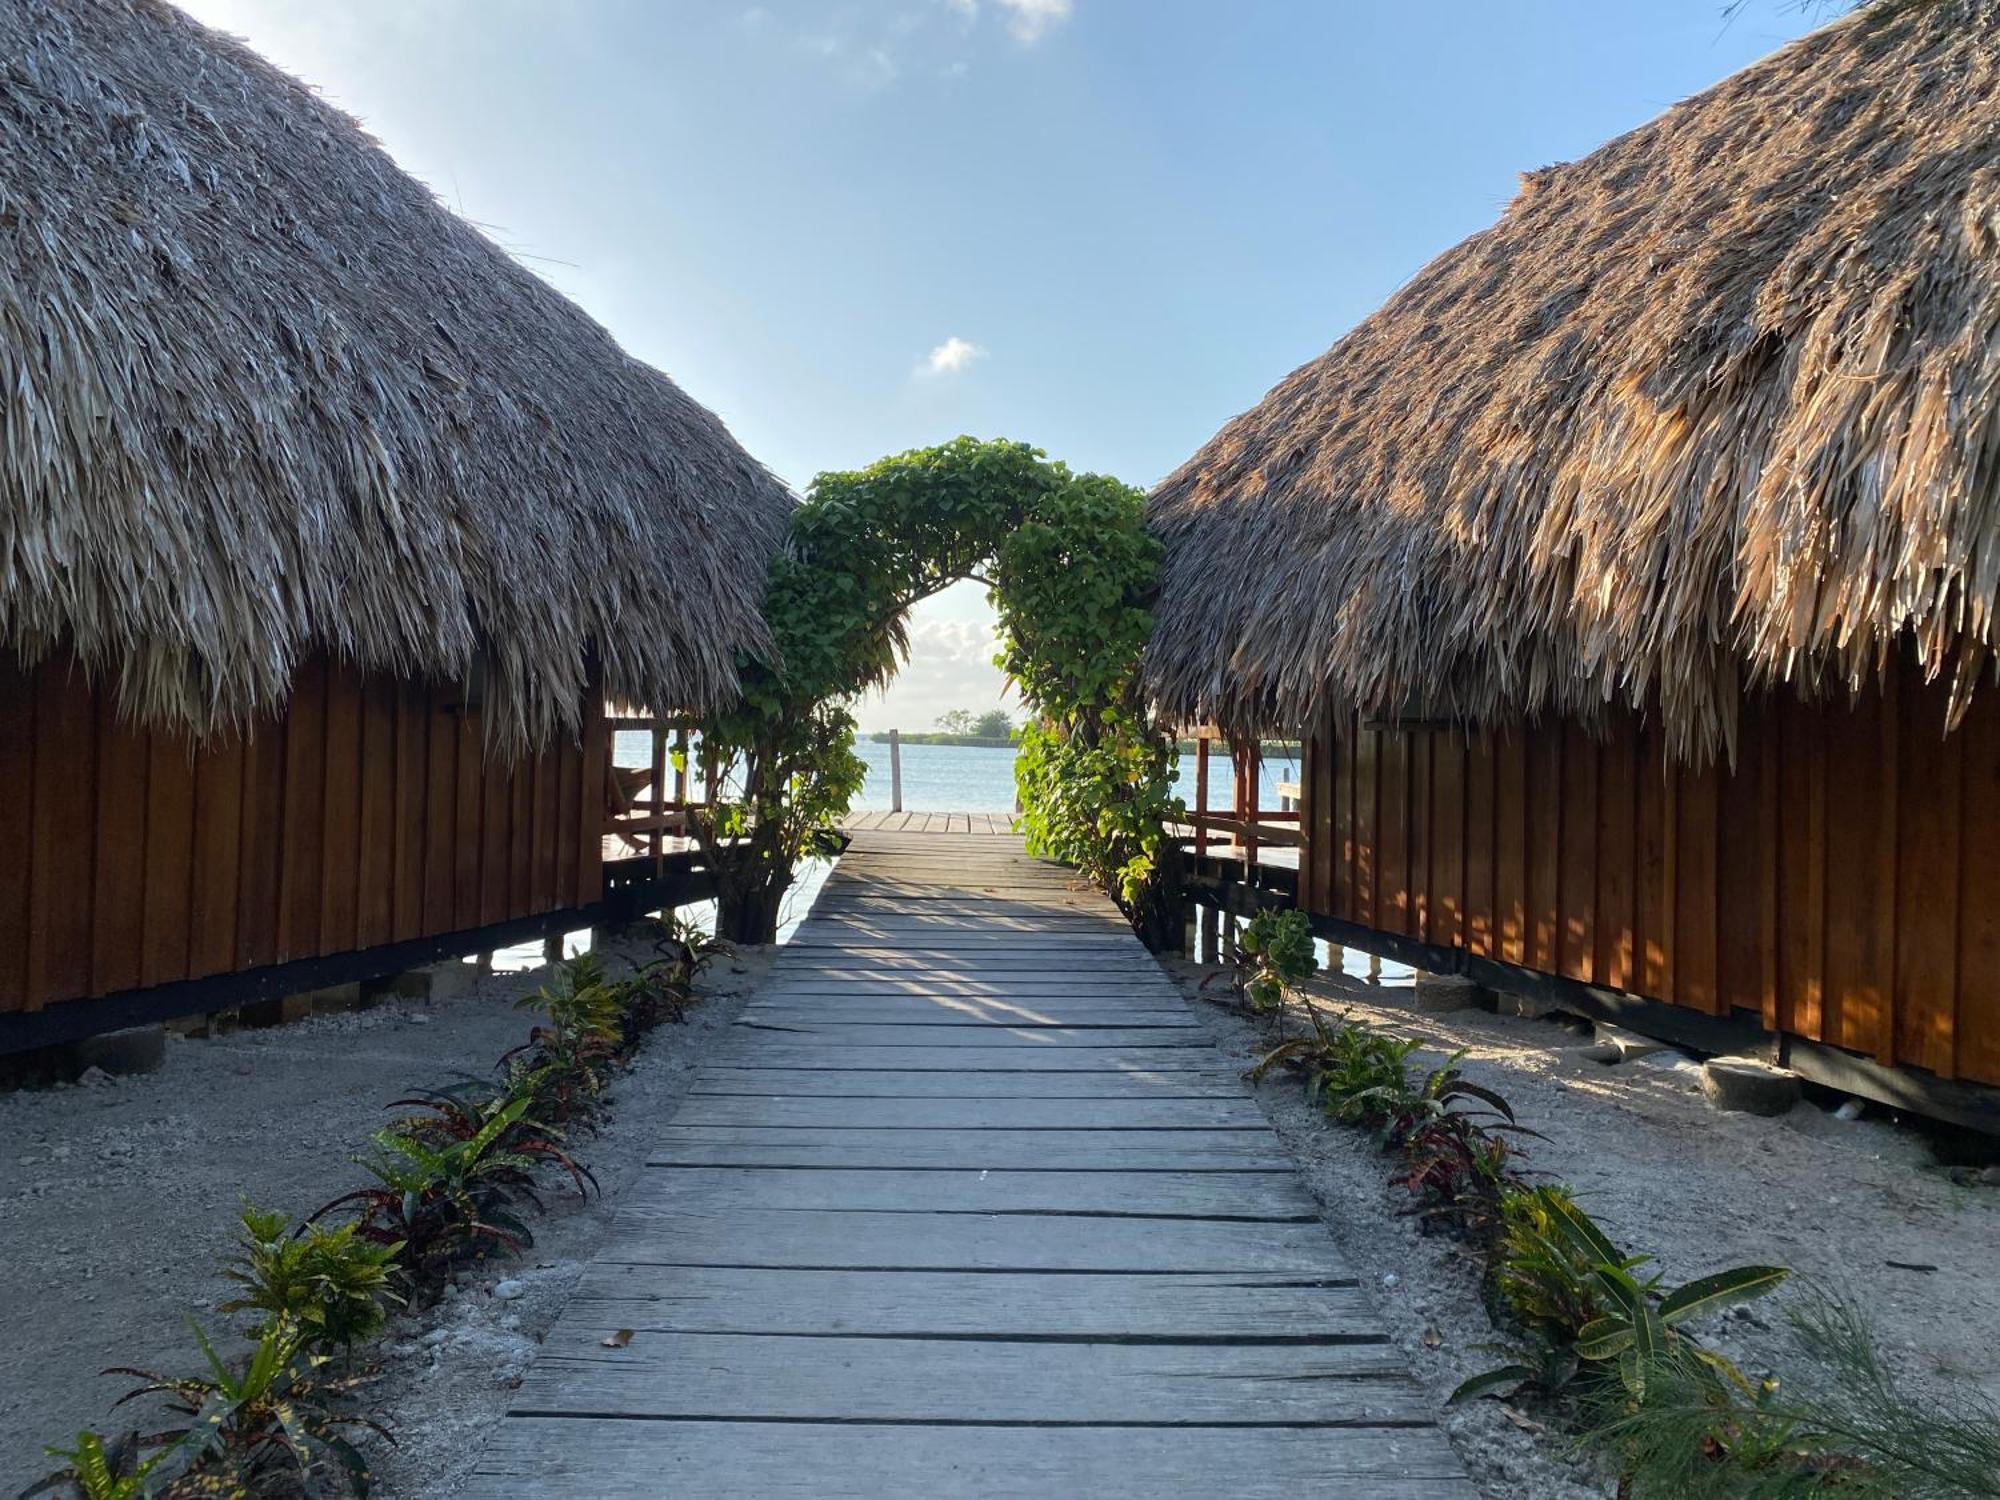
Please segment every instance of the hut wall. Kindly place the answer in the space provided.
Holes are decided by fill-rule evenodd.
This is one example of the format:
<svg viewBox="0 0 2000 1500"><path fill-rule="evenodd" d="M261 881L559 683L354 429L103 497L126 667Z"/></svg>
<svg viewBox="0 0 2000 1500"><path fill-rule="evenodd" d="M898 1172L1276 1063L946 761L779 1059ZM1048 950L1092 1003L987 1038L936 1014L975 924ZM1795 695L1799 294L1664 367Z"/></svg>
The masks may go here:
<svg viewBox="0 0 2000 1500"><path fill-rule="evenodd" d="M1735 764L1698 771L1667 764L1657 735L1629 717L1611 719L1596 736L1556 721L1464 732L1372 725L1352 713L1330 713L1306 739L1300 900L1308 909L1352 923L1717 1016L1748 1013L1765 1027L1952 1079L2000 1085L2000 692L1979 691L1963 727L1946 736L1942 691L1895 671L1852 705L1808 705L1779 694L1745 704Z"/></svg>
<svg viewBox="0 0 2000 1500"><path fill-rule="evenodd" d="M582 745L564 742L509 767L487 758L477 713L460 709L458 688L398 681L319 661L300 671L284 717L196 749L179 734L141 731L119 721L110 691L58 656L29 672L0 655L0 1012L29 1010L116 992L484 927L498 921L589 904L602 895L603 717L593 705Z"/></svg>

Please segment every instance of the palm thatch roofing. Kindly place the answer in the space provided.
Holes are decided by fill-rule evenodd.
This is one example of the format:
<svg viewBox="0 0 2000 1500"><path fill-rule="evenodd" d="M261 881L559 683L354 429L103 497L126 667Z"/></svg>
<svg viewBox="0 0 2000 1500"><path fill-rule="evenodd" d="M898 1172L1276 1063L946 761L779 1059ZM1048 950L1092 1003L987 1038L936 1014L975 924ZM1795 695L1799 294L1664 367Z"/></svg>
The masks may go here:
<svg viewBox="0 0 2000 1500"><path fill-rule="evenodd" d="M1748 687L1788 680L1821 695L1856 687L1909 637L1927 672L1953 678L1956 712L1992 657L2000 564L2000 11L1996 0L1903 0L1846 16L1579 160L1530 173L1501 221L1446 252L1322 357L1295 372L1160 485L1151 512L1170 549L1147 673L1156 701L1184 722L1214 716L1243 728L1296 728L1328 702L1484 722L1554 713L1588 720L1617 700L1657 717L1677 753L1697 760L1732 747L1735 707Z"/></svg>
<svg viewBox="0 0 2000 1500"><path fill-rule="evenodd" d="M707 411L407 177L353 121L244 47L156 0L9 0L0 10L0 643L29 661L60 646L114 679L133 716L204 732L278 707L303 656L324 651L374 670L451 680L486 662L489 731L503 744L529 744L575 722L594 655L611 695L663 707L712 703L734 688L734 653L766 642L760 612L768 558L781 541L792 499Z"/></svg>

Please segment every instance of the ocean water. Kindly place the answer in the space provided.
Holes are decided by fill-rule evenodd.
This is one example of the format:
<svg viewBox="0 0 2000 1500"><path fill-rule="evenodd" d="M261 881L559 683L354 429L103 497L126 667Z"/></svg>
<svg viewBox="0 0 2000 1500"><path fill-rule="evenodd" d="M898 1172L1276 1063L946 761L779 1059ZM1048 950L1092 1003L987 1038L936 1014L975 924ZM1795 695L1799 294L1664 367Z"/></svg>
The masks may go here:
<svg viewBox="0 0 2000 1500"><path fill-rule="evenodd" d="M923 744L902 745L903 808L910 811L962 811L1009 812L1015 805L1012 750ZM868 767L867 779L854 805L856 810L884 810L892 806L889 746L864 736L857 740L856 751ZM1263 761L1261 807L1278 808L1278 782L1298 779L1297 758L1274 755ZM615 757L620 766L640 767L650 764L650 736L637 732L622 732L616 736ZM1228 806L1232 774L1226 754L1211 754L1209 769L1209 804L1214 809ZM1195 756L1182 755L1177 790L1190 805L1194 802ZM690 796L701 796L698 776L690 774Z"/></svg>
<svg viewBox="0 0 2000 1500"><path fill-rule="evenodd" d="M901 748L903 805L909 811L1011 811L1015 801L1012 750L907 743ZM855 748L869 767L868 778L855 804L856 810L877 810L891 807L890 746L862 737ZM1278 782L1297 779L1297 761L1274 756L1263 763L1261 807L1278 808ZM1209 769L1209 801L1212 808L1228 805L1232 773L1227 755L1211 754ZM1194 801L1195 756L1182 756L1177 791L1191 806Z"/></svg>

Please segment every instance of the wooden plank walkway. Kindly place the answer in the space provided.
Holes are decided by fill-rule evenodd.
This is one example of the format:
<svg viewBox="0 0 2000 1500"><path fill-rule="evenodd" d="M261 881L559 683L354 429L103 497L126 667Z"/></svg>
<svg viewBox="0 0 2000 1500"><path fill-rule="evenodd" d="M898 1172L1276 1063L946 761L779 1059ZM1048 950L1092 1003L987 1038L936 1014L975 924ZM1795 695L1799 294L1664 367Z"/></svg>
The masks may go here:
<svg viewBox="0 0 2000 1500"><path fill-rule="evenodd" d="M1476 1494L1255 1104L1110 904L1003 837L862 831L729 1039L701 1070L463 1493L477 1497L817 1496L1370 1497L1469 1500Z"/></svg>
<svg viewBox="0 0 2000 1500"><path fill-rule="evenodd" d="M843 821L843 828L850 833L875 832L945 833L1013 836L1011 815L1005 812L963 811L901 811L867 810L850 813Z"/></svg>

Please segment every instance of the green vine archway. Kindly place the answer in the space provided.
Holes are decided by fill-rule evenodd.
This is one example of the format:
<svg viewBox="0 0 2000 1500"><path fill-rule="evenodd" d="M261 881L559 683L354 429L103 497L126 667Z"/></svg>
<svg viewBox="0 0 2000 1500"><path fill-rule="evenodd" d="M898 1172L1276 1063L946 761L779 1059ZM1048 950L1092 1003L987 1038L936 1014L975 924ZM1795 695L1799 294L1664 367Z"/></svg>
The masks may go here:
<svg viewBox="0 0 2000 1500"><path fill-rule="evenodd" d="M772 564L766 608L776 652L739 663L744 690L738 703L700 726L706 752L737 795L696 819L696 831L719 881L720 934L738 941L770 941L799 859L832 850L839 820L862 785L864 765L854 751L853 697L890 679L907 651L906 618L914 604L963 578L986 582L1000 620L1003 666L1031 709L1015 768L1029 851L1070 862L1111 892L1144 935L1157 942L1169 933L1173 849L1163 825L1180 810L1173 793L1174 743L1147 714L1135 683L1161 560L1160 546L1145 526L1143 493L1104 476L1077 475L1023 443L963 439L885 459L865 469L819 475L792 519L789 543Z"/></svg>

